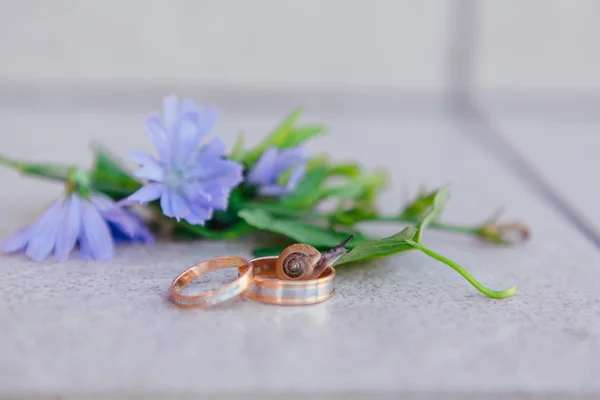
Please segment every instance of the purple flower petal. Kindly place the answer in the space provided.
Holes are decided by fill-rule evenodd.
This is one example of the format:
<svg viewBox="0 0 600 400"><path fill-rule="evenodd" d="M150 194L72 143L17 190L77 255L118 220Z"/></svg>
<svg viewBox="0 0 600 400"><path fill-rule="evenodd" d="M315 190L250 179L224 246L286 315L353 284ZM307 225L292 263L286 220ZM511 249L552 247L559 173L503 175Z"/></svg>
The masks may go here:
<svg viewBox="0 0 600 400"><path fill-rule="evenodd" d="M211 107L199 108L193 101L185 99L179 102L176 96L172 95L164 99L163 108L163 122L156 116L147 120L147 127L161 160L155 163L144 153L134 153L132 158L143 166L135 175L163 185L157 186L146 185L128 198L128 202L119 202L126 205L132 200L144 203L159 198L163 214L169 217L180 219L185 218L190 223L204 223L207 218L211 218L214 209L226 209L230 192L243 181L243 166L225 158L226 146L220 139L214 138L207 144L200 146L206 135L215 125L217 118L217 110Z"/></svg>
<svg viewBox="0 0 600 400"><path fill-rule="evenodd" d="M211 186L216 184L219 188L226 187L235 187L243 181L243 173L240 165L232 161L226 160L222 160L218 165L214 165L213 168L207 168L206 175L201 178L204 182L205 186L211 185Z"/></svg>
<svg viewBox="0 0 600 400"><path fill-rule="evenodd" d="M91 250L90 245L83 231L82 230L78 239L80 251L80 257L85 260L91 260L93 259L93 255Z"/></svg>
<svg viewBox="0 0 600 400"><path fill-rule="evenodd" d="M188 118L188 119L181 119L178 132L177 155L179 161L184 163L196 149L198 145L198 136L195 122Z"/></svg>
<svg viewBox="0 0 600 400"><path fill-rule="evenodd" d="M179 113L178 113L180 118L188 117L192 116L196 116L195 120L197 118L199 110L198 107L194 101L190 99L182 99L180 103L179 104Z"/></svg>
<svg viewBox="0 0 600 400"><path fill-rule="evenodd" d="M270 196L279 197L284 195L288 193L287 189L281 186L277 185L265 185L260 187L259 188L258 193L263 196Z"/></svg>
<svg viewBox="0 0 600 400"><path fill-rule="evenodd" d="M81 201L79 197L75 195L71 195L66 201L64 208L64 215L57 233L54 253L56 261L63 261L67 259L69 254L75 246L79 233L81 225Z"/></svg>
<svg viewBox="0 0 600 400"><path fill-rule="evenodd" d="M3 244L2 250L6 252L12 252L25 250L27 256L37 261L43 261L54 249L54 256L59 261L66 260L78 240L81 250L81 257L107 260L113 257L115 239L149 243L153 241L153 237L140 217L123 209L108 196L98 193L92 193L89 200L84 200L77 193L72 193L66 199L60 198L48 209L38 221L14 235Z"/></svg>
<svg viewBox="0 0 600 400"><path fill-rule="evenodd" d="M157 160L150 154L145 152L137 151L128 151L127 154L133 161L140 165L143 165L147 163L156 163L158 164Z"/></svg>
<svg viewBox="0 0 600 400"><path fill-rule="evenodd" d="M101 216L107 221L115 225L129 237L134 237L138 229L139 225L138 221L131 217L129 213L119 208L115 208L100 212Z"/></svg>
<svg viewBox="0 0 600 400"><path fill-rule="evenodd" d="M194 203L200 203L205 204L211 201L212 197L205 188L203 184L200 183L196 184L192 184L188 185L182 189L182 195L186 197L190 201Z"/></svg>
<svg viewBox="0 0 600 400"><path fill-rule="evenodd" d="M86 201L82 201L82 232L84 239L89 245L89 249L94 259L99 260L108 260L113 257L114 249L114 243L107 224L93 204Z"/></svg>
<svg viewBox="0 0 600 400"><path fill-rule="evenodd" d="M227 149L226 145L220 138L214 137L204 146L199 153L199 157L206 157L210 156L217 157L222 157L225 153Z"/></svg>
<svg viewBox="0 0 600 400"><path fill-rule="evenodd" d="M213 108L208 108L200 109L192 102L188 100L184 100L180 106L180 119L178 144L178 160L180 164L184 164L195 151L201 157L207 146L204 146L198 151L200 144L210 130L214 127L217 117L217 111ZM224 150L219 154L223 154Z"/></svg>
<svg viewBox="0 0 600 400"><path fill-rule="evenodd" d="M204 226L208 218L198 216L192 213L189 213L184 219L185 221L191 225L199 225Z"/></svg>
<svg viewBox="0 0 600 400"><path fill-rule="evenodd" d="M140 169L135 172L135 176L142 179L147 179L156 182L163 183L165 176L165 171L160 165L155 162L150 162L152 163L147 163L143 165Z"/></svg>
<svg viewBox="0 0 600 400"><path fill-rule="evenodd" d="M171 197L172 191L165 190L162 194L160 200L161 209L162 209L164 215L171 218L175 217L175 215L171 207Z"/></svg>
<svg viewBox="0 0 600 400"><path fill-rule="evenodd" d="M99 193L93 193L90 197L90 201L94 204L101 214L103 211L118 207L116 202L106 195Z"/></svg>
<svg viewBox="0 0 600 400"><path fill-rule="evenodd" d="M90 198L91 202L96 208L100 214L109 224L114 236L118 236L131 241L141 241L145 243L149 243L153 241L153 236L146 227L142 218L135 214L120 207L120 202L115 203L111 198L103 194L95 193Z"/></svg>
<svg viewBox="0 0 600 400"><path fill-rule="evenodd" d="M215 209L224 210L227 208L229 200L230 191L224 190L219 182L211 182L209 183L205 183L204 188L206 194L207 194L206 199L197 199L196 202L202 205L214 207Z"/></svg>
<svg viewBox="0 0 600 400"><path fill-rule="evenodd" d="M288 179L288 181L286 185L287 190L291 192L291 191L295 190L296 187L300 180L304 177L306 170L306 166L304 165L300 165L293 170Z"/></svg>
<svg viewBox="0 0 600 400"><path fill-rule="evenodd" d="M276 164L278 154L276 147L271 147L264 151L261 157L250 171L247 177L248 182L255 184L268 184L275 179L275 175L273 171Z"/></svg>
<svg viewBox="0 0 600 400"><path fill-rule="evenodd" d="M211 107L206 107L199 110L198 114L197 131L198 139L198 143L213 129L216 124L218 117L218 109Z"/></svg>
<svg viewBox="0 0 600 400"><path fill-rule="evenodd" d="M187 222L193 225L204 225L206 221L211 219L213 215L213 210L209 207L203 207L196 204L191 206L190 210L191 212L184 218Z"/></svg>
<svg viewBox="0 0 600 400"><path fill-rule="evenodd" d="M149 230L146 227L142 219L136 215L121 209L112 209L100 214L113 228L119 230L115 233L122 233L129 241L140 241L146 243L151 243L153 240L153 236Z"/></svg>
<svg viewBox="0 0 600 400"><path fill-rule="evenodd" d="M231 197L227 194L221 194L223 195L213 197L213 198L211 202L211 206L216 210L226 211L228 209L229 201L229 197Z"/></svg>
<svg viewBox="0 0 600 400"><path fill-rule="evenodd" d="M154 236L151 232L146 226L142 218L137 215L133 214L129 214L129 218L132 219L137 220L138 224L136 231L135 236L129 238L133 241L140 242L146 244L152 244L154 241Z"/></svg>
<svg viewBox="0 0 600 400"><path fill-rule="evenodd" d="M294 190L299 182L305 174L308 157L304 149L297 147L278 151L274 146L265 151L258 161L248 174L247 180L250 183L258 186L258 193L265 196L282 196ZM285 186L280 185L278 182L282 175L291 171L290 175Z"/></svg>
<svg viewBox="0 0 600 400"><path fill-rule="evenodd" d="M38 262L44 260L50 253L54 247L59 226L59 224L64 214L63 205L64 198L60 198L48 209L39 221L34 228L29 241L26 247L25 254L30 258Z"/></svg>
<svg viewBox="0 0 600 400"><path fill-rule="evenodd" d="M166 129L169 134L173 134L178 120L178 99L176 95L172 94L163 99L163 118Z"/></svg>
<svg viewBox="0 0 600 400"><path fill-rule="evenodd" d="M137 191L128 197L128 200L135 201L139 202L140 204L144 204L148 203L157 199L162 195L164 191L164 187L162 184L154 183L150 183L145 185Z"/></svg>
<svg viewBox="0 0 600 400"><path fill-rule="evenodd" d="M308 157L305 150L302 148L298 147L296 148L288 149L281 151L277 161L276 166L277 174L282 173L295 166L299 164L303 164L307 161Z"/></svg>
<svg viewBox="0 0 600 400"><path fill-rule="evenodd" d="M202 164L197 167L191 167L186 170L183 176L183 179L188 182L199 182L216 179L222 175L226 173L225 168L227 165L224 160L218 159L211 162L212 163Z"/></svg>
<svg viewBox="0 0 600 400"><path fill-rule="evenodd" d="M210 205L215 209L224 211L228 208L230 193L229 191L219 190L215 190L211 192L211 196Z"/></svg>
<svg viewBox="0 0 600 400"><path fill-rule="evenodd" d="M136 200L132 200L128 198L124 198L120 200L116 202L115 201L115 206L120 207L126 207L131 206L138 205L141 203L140 202Z"/></svg>
<svg viewBox="0 0 600 400"><path fill-rule="evenodd" d="M170 192L170 202L171 210L175 218L179 221L181 218L185 218L190 212L189 207L185 198L175 192Z"/></svg>
<svg viewBox="0 0 600 400"><path fill-rule="evenodd" d="M169 164L171 159L170 154L169 137L158 116L153 116L148 118L146 122L146 128L149 135L159 156L163 163Z"/></svg>
<svg viewBox="0 0 600 400"><path fill-rule="evenodd" d="M31 236L32 231L35 226L31 225L19 231L4 241L1 246L1 250L6 253L10 253L22 251L25 247Z"/></svg>

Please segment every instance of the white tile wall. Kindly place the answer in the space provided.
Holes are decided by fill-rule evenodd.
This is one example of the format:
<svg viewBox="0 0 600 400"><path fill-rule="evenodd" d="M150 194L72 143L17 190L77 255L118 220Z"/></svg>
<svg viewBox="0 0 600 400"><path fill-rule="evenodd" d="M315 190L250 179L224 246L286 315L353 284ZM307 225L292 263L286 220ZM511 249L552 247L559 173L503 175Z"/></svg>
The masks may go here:
<svg viewBox="0 0 600 400"><path fill-rule="evenodd" d="M462 46L472 46L473 52L464 51L463 63L472 83L481 94L499 92L573 94L600 94L600 0L261 0L111 0L97 1L75 0L0 0L0 82L57 83L128 83L148 85L237 86L266 88L331 87L385 88L438 93L453 84L456 69L451 64L462 58L449 54ZM467 38L456 34L471 23L475 27Z"/></svg>
<svg viewBox="0 0 600 400"><path fill-rule="evenodd" d="M482 90L492 90L527 92L579 93L600 92L600 0L483 0L476 3L478 13L474 73L474 82Z"/></svg>
<svg viewBox="0 0 600 400"><path fill-rule="evenodd" d="M192 85L297 86L320 86L387 87L409 89L439 90L443 84L445 60L449 0L404 1L386 0L195 0L111 0L97 1L75 0L0 0L0 79L51 82L123 81L147 84L184 83Z"/></svg>

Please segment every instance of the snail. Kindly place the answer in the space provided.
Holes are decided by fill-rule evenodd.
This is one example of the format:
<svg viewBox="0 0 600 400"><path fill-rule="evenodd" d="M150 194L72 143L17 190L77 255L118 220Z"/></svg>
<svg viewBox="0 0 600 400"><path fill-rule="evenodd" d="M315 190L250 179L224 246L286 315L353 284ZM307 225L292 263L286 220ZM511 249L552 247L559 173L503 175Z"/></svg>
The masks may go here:
<svg viewBox="0 0 600 400"><path fill-rule="evenodd" d="M333 248L321 253L314 247L306 244L294 244L289 246L281 253L276 262L276 273L279 279L284 280L300 280L315 279L319 277L329 265L330 266L347 252L344 247L347 242L355 236L353 234Z"/></svg>

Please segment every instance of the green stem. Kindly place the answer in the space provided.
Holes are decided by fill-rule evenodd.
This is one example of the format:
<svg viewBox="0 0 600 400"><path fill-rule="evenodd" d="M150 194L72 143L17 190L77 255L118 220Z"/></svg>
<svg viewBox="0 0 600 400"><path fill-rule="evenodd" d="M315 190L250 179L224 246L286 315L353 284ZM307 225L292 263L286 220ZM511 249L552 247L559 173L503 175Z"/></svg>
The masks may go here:
<svg viewBox="0 0 600 400"><path fill-rule="evenodd" d="M0 165L4 165L16 169L22 173L29 175L33 175L60 181L65 181L67 180L70 167L62 165L51 164L47 164L25 163L0 155Z"/></svg>
<svg viewBox="0 0 600 400"><path fill-rule="evenodd" d="M283 215L290 217L325 220L326 221L331 221L334 217L330 214L320 213L308 210L300 210L283 207L276 204L271 204L251 202L246 205L255 208L259 208L274 214ZM447 224L436 222L432 222L428 227L430 228L458 233L469 234L480 236L480 232L478 227L463 226ZM413 218L389 216L379 216L359 221L362 222L389 222L404 223L416 225L420 222Z"/></svg>
<svg viewBox="0 0 600 400"><path fill-rule="evenodd" d="M479 235L479 228L477 227L447 224L438 222L433 222L428 225L428 229L429 228L467 234ZM393 216L391 217L383 216L381 217L374 217L368 221L391 222L401 222L416 225L421 221L411 218L400 216Z"/></svg>
<svg viewBox="0 0 600 400"><path fill-rule="evenodd" d="M491 290L487 288L479 282L468 272L455 262L433 251L419 243L408 240L407 243L433 258L444 263L454 269L478 290L482 293L489 297L499 299L509 297L517 293L517 287L514 286L504 290L498 291Z"/></svg>
<svg viewBox="0 0 600 400"><path fill-rule="evenodd" d="M295 209L289 208L285 206L281 206L277 204L273 204L256 202L249 202L244 205L250 208L254 208L261 209L274 214L292 217L326 220L332 219L330 215L326 214L319 213L308 210L299 209Z"/></svg>

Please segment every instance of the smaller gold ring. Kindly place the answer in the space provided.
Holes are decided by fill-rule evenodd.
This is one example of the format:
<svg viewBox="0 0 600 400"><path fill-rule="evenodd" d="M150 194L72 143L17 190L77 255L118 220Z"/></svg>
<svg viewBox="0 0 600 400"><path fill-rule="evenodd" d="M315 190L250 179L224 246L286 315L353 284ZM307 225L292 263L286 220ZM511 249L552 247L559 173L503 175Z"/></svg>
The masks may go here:
<svg viewBox="0 0 600 400"><path fill-rule="evenodd" d="M236 256L226 256L205 261L191 267L182 272L172 283L169 292L169 299L175 304L180 307L186 308L199 307L208 307L228 300L243 293L254 278L254 268L248 260L242 257ZM181 292L184 287L197 278L207 273L221 269L234 267L245 268L244 273L240 275L238 279L215 290L200 295L192 296L181 295Z"/></svg>
<svg viewBox="0 0 600 400"><path fill-rule="evenodd" d="M276 274L276 262L278 257L274 256L257 258L250 261L250 265L254 268L255 278L250 283L243 293L243 296L258 301L266 303L282 305L306 305L319 303L327 300L335 294L335 272L334 268L330 266L323 272L319 278L307 280L280 280ZM247 265L243 265L238 268L238 275L243 276L251 267Z"/></svg>

